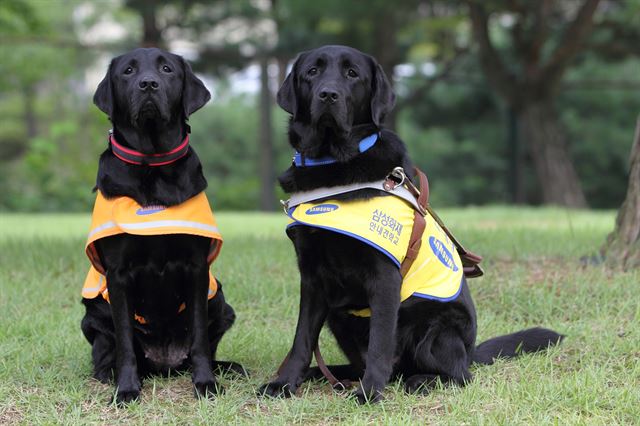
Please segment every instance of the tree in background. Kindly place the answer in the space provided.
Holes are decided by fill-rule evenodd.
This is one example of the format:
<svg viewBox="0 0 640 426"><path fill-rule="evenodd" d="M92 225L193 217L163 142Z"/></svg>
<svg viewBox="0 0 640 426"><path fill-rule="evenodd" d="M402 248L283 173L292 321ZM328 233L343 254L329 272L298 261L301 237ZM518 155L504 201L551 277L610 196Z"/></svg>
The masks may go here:
<svg viewBox="0 0 640 426"><path fill-rule="evenodd" d="M558 118L554 103L564 75L584 46L584 42L592 30L594 14L601 0L584 0L579 5L550 0L533 1L519 0L504 0L488 2L469 0L469 14L482 68L489 84L515 114L519 131L526 142L534 164L542 194L543 202L572 207L586 207L586 201L579 178L572 163L565 130ZM508 19L513 19L508 32L509 50L501 54L497 45L490 36L490 14L497 11L508 14Z"/></svg>
<svg viewBox="0 0 640 426"><path fill-rule="evenodd" d="M55 3L32 0L8 0L0 3L0 45L2 49L2 60L0 64L0 174L4 183L0 198L0 206L12 209L43 210L65 208L75 209L91 196L78 193L76 184L92 174L92 167L85 161L91 153L84 144L95 136L95 115L85 107L78 109L87 99L81 88L86 67L95 59L94 51L83 44L76 36L76 23L73 12L80 2Z"/></svg>
<svg viewBox="0 0 640 426"><path fill-rule="evenodd" d="M640 118L638 118L630 159L630 168L628 188L626 197L618 213L615 229L608 237L606 242L601 251L605 258L606 264L612 267L620 267L627 269L640 267Z"/></svg>
<svg viewBox="0 0 640 426"><path fill-rule="evenodd" d="M21 95L23 132L21 136L12 138L2 134L3 160L10 160L24 153L27 147L26 140L38 136L38 121L36 115L36 101L38 85L49 79L66 77L70 72L69 58L73 56L74 40L58 38L58 46L39 43L53 30L51 23L38 13L37 6L34 2L23 0L8 0L0 5L0 34L8 48L9 43L18 44L21 48L3 49L3 58L0 67L0 88L4 93L16 92Z"/></svg>

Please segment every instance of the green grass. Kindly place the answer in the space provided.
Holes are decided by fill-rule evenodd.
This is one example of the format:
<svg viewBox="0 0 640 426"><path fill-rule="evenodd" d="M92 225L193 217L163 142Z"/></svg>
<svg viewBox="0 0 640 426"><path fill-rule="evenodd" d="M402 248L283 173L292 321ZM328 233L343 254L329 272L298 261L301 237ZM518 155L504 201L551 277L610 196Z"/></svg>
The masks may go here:
<svg viewBox="0 0 640 426"><path fill-rule="evenodd" d="M466 246L485 256L486 277L470 281L479 316L479 340L535 325L544 325L568 335L562 345L547 352L485 367L474 367L475 380L465 388L442 388L425 397L406 395L396 383L390 383L382 404L361 407L318 382L304 385L297 397L289 400L258 399L253 391L273 374L291 344L297 314L298 278L293 249L283 233L285 218L280 214L223 213L218 217L226 242L214 269L224 284L225 295L237 312L237 322L223 339L218 358L242 362L251 372L250 379L221 378L227 393L210 402L194 400L189 375L145 380L140 401L123 409L107 404L113 389L91 379L90 347L80 332L79 323L83 313L79 293L88 265L82 249L89 221L88 215L0 215L0 424L81 423L106 424L130 423L213 424L325 424L342 422L346 424L638 424L640 417L640 335L638 286L640 271L624 273L580 265L579 257L595 253L614 223L614 212L580 212L557 209L515 209L498 207L448 210L439 212ZM329 334L322 334L322 348L328 363L343 361Z"/></svg>

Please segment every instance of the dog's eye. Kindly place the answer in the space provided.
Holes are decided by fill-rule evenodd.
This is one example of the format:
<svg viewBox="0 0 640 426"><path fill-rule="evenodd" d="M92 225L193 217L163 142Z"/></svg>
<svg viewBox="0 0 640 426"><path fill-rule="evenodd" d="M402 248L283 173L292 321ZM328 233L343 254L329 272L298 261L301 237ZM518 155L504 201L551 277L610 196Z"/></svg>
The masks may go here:
<svg viewBox="0 0 640 426"><path fill-rule="evenodd" d="M312 76L317 74L318 71L316 67L315 67L308 69L308 75Z"/></svg>
<svg viewBox="0 0 640 426"><path fill-rule="evenodd" d="M352 69L349 69L347 73L348 76L352 78L354 78L358 77L358 75L356 71Z"/></svg>
<svg viewBox="0 0 640 426"><path fill-rule="evenodd" d="M124 74L127 75L129 75L133 73L133 69L132 67L128 67L124 70Z"/></svg>
<svg viewBox="0 0 640 426"><path fill-rule="evenodd" d="M172 70L169 66L165 65L162 68L163 71L167 73L173 72L172 71Z"/></svg>

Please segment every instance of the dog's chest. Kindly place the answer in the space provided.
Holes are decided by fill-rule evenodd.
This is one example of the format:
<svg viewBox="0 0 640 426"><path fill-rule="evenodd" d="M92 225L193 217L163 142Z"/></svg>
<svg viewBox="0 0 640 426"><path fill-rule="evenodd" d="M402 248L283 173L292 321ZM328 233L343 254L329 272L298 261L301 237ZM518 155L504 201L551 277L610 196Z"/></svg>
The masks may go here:
<svg viewBox="0 0 640 426"><path fill-rule="evenodd" d="M386 266L382 269L394 271L394 267L388 259L378 251L355 239L332 232L305 227L297 227L290 230L290 236L295 246L302 277L313 285L321 287L325 300L331 308L337 309L342 308L351 309L366 306L371 287L380 279L380 266ZM390 286L396 280L396 287L400 286L400 276L397 272L388 278Z"/></svg>

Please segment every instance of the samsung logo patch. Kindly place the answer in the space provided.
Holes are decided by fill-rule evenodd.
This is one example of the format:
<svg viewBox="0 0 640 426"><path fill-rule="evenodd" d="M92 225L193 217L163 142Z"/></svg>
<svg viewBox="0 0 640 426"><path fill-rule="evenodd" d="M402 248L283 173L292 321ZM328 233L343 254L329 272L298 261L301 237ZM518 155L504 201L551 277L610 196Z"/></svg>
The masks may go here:
<svg viewBox="0 0 640 426"><path fill-rule="evenodd" d="M310 208L306 210L305 214L310 215L314 215L328 213L336 210L340 207L334 204L321 204Z"/></svg>
<svg viewBox="0 0 640 426"><path fill-rule="evenodd" d="M152 206L143 207L139 208L136 212L136 215L148 215L156 213L162 211L166 209L166 207L157 205L150 205Z"/></svg>
<svg viewBox="0 0 640 426"><path fill-rule="evenodd" d="M457 273L459 267L456 265L452 254L445 245L444 243L433 236L429 237L429 244L433 252L438 259L443 265Z"/></svg>

